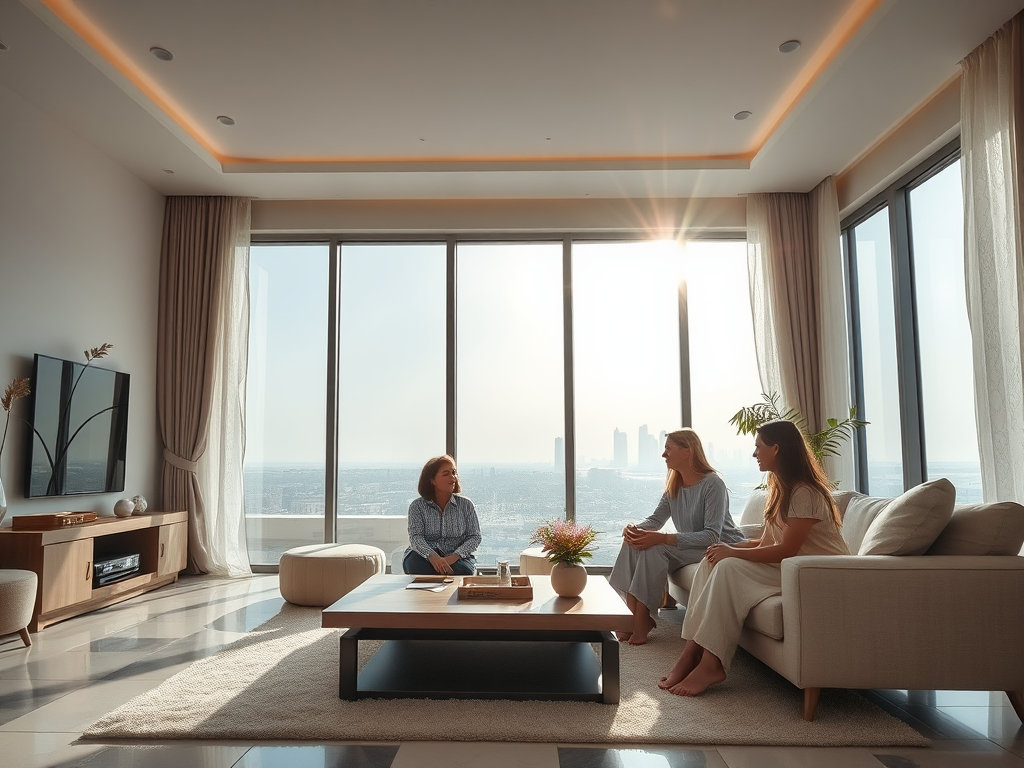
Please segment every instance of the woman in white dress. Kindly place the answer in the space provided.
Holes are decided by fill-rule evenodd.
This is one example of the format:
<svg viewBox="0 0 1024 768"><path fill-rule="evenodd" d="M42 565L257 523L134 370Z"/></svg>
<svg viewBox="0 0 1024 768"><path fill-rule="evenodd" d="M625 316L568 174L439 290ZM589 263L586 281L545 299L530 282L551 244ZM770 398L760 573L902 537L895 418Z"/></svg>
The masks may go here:
<svg viewBox="0 0 1024 768"><path fill-rule="evenodd" d="M788 421L772 421L758 427L753 455L762 471L769 472L764 531L759 539L710 546L695 576L682 629L686 643L674 667L659 683L659 687L678 695L695 696L726 679L746 616L752 607L768 597L781 594L781 560L796 555L849 554L840 532L841 520L831 494L831 486L796 425Z"/></svg>
<svg viewBox="0 0 1024 768"><path fill-rule="evenodd" d="M654 513L638 524L628 524L623 531L623 542L608 581L624 598L634 617L632 632L617 633L619 639L636 646L645 643L649 633L656 625L653 618L662 602L669 573L690 564L699 562L710 545L720 542L739 542L743 537L729 514L729 497L725 482L708 462L699 437L692 429L685 428L667 434L663 456L667 469L666 488ZM661 529L670 518L673 522L675 533L662 533Z"/></svg>

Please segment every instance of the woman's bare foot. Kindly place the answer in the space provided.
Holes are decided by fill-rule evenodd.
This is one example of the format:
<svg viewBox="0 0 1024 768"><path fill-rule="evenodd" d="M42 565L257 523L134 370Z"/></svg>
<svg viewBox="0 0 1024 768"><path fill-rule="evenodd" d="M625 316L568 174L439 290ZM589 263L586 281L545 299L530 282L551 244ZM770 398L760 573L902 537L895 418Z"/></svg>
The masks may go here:
<svg viewBox="0 0 1024 768"><path fill-rule="evenodd" d="M670 672L659 680L658 687L667 690L684 680L698 665L704 652L699 645L687 643Z"/></svg>
<svg viewBox="0 0 1024 768"><path fill-rule="evenodd" d="M633 633L627 642L632 645L641 645L645 643L650 632L656 627L656 623L646 608L642 606L635 616Z"/></svg>
<svg viewBox="0 0 1024 768"><path fill-rule="evenodd" d="M633 633L629 632L615 631L614 633L617 639L621 642L628 642L631 637Z"/></svg>
<svg viewBox="0 0 1024 768"><path fill-rule="evenodd" d="M698 696L712 686L725 680L727 675L719 659L711 653L705 653L696 668L680 682L665 689L674 694L682 696Z"/></svg>

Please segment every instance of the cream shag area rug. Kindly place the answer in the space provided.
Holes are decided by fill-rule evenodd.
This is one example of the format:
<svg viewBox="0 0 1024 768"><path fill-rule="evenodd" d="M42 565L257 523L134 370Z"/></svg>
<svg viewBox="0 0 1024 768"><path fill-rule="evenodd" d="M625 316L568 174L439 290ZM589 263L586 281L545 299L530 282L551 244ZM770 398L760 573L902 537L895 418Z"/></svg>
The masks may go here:
<svg viewBox="0 0 1024 768"><path fill-rule="evenodd" d="M224 739L260 740L501 741L577 743L858 746L927 745L929 740L855 693L842 690L823 690L815 722L801 720L802 692L740 650L728 680L698 698L682 698L657 689L656 680L670 668L682 646L677 623L661 624L646 645L620 647L621 703L617 706L583 702L381 699L342 701L338 699L338 630L320 629L320 610L285 605L280 614L213 657L202 660L100 719L87 730L84 737L102 739ZM364 664L379 643L360 642L360 665Z"/></svg>

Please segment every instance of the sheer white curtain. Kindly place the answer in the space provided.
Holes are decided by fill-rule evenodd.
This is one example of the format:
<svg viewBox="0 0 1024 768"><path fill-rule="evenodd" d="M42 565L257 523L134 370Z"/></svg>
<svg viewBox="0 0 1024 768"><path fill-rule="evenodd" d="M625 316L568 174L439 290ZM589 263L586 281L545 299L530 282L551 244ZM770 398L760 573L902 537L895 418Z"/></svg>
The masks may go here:
<svg viewBox="0 0 1024 768"><path fill-rule="evenodd" d="M248 272L250 237L250 200L236 199L237 210L234 219L234 243L224 255L228 262L225 269L224 302L215 320L217 326L211 398L212 402L206 451L198 461L197 473L202 487L207 489L206 524L210 559L207 572L235 577L251 575L246 538L242 468L245 449L245 406L249 311Z"/></svg>
<svg viewBox="0 0 1024 768"><path fill-rule="evenodd" d="M822 429L827 418L845 419L851 402L849 379L845 288L840 250L839 210L834 179L829 176L808 194L754 194L747 197L748 274L758 367L763 391L779 393L784 405L799 410L807 419L809 430ZM845 489L854 487L853 451L851 446L840 457L826 460L826 472Z"/></svg>
<svg viewBox="0 0 1024 768"><path fill-rule="evenodd" d="M821 347L821 382L822 412L826 418L844 419L848 414L853 398L850 383L847 296L840 242L841 232L837 191L834 177L829 176L810 193L811 220L816 229L816 245L819 270L819 340ZM826 458L824 464L829 477L844 490L855 490L855 466L853 445L849 443L839 456Z"/></svg>
<svg viewBox="0 0 1024 768"><path fill-rule="evenodd" d="M975 374L975 397L984 501L1009 500L1024 502L1024 401L1022 360L1024 356L1024 248L1022 244L1021 212L1022 196L1020 154L1024 147L1024 58L1022 54L1022 20L1020 14L961 62L961 144L965 215L965 270L968 314L971 327Z"/></svg>

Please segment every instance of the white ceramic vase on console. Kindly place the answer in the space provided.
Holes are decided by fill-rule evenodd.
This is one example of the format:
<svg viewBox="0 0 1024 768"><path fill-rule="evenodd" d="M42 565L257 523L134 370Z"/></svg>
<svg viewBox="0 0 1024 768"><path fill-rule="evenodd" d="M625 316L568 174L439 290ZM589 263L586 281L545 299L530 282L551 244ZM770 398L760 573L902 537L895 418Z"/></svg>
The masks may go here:
<svg viewBox="0 0 1024 768"><path fill-rule="evenodd" d="M6 516L8 507L2 477L0 477L0 523L2 523Z"/></svg>

